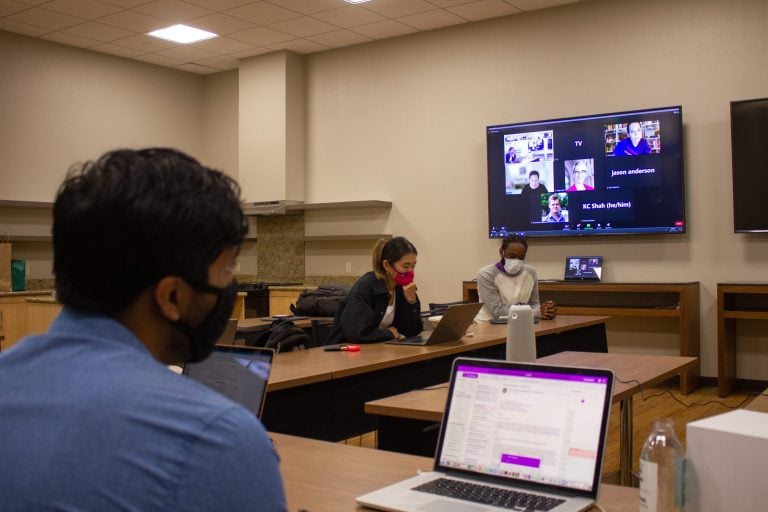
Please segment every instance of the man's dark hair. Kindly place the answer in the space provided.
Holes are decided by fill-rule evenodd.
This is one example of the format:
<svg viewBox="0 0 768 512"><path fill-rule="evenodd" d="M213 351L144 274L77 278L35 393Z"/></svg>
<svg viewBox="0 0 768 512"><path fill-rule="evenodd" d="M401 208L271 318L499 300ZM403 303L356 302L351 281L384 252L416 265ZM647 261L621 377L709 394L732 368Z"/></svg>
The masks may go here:
<svg viewBox="0 0 768 512"><path fill-rule="evenodd" d="M513 243L519 243L524 245L528 249L528 243L526 239L523 235L517 234L510 234L505 237L502 241L501 250L502 251L506 250L507 246Z"/></svg>
<svg viewBox="0 0 768 512"><path fill-rule="evenodd" d="M64 305L83 310L108 314L118 313L133 303L143 291L168 275L180 276L194 285L208 283L208 267L224 250L241 244L249 226L240 206L240 189L236 182L221 172L207 168L191 157L173 149L153 148L141 150L118 150L107 153L94 162L73 166L58 191L53 211L54 270L56 281L57 299Z"/></svg>
<svg viewBox="0 0 768 512"><path fill-rule="evenodd" d="M536 170L532 170L529 174L529 178L534 175L540 177L540 175L538 171Z"/></svg>

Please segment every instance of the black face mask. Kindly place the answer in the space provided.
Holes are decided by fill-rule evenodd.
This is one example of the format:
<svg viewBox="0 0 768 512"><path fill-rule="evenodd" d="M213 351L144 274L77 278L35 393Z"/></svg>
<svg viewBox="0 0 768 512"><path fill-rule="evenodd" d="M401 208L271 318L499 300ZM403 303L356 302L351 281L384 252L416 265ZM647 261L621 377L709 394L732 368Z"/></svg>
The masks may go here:
<svg viewBox="0 0 768 512"><path fill-rule="evenodd" d="M227 288L219 288L208 285L190 284L196 290L217 295L217 300L208 316L198 325L193 327L180 319L176 321L175 326L189 339L191 355L188 362L197 363L206 359L211 353L216 342L223 332L231 315L237 295L237 282L234 280Z"/></svg>

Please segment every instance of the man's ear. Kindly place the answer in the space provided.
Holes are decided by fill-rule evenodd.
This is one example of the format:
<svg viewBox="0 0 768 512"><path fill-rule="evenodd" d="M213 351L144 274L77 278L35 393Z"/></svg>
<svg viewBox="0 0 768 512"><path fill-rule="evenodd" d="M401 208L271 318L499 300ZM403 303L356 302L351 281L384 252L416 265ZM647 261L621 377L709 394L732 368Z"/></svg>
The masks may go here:
<svg viewBox="0 0 768 512"><path fill-rule="evenodd" d="M181 317L181 312L180 301L187 291L181 279L173 276L166 276L159 281L155 286L154 291L154 298L162 315L172 322L178 321Z"/></svg>

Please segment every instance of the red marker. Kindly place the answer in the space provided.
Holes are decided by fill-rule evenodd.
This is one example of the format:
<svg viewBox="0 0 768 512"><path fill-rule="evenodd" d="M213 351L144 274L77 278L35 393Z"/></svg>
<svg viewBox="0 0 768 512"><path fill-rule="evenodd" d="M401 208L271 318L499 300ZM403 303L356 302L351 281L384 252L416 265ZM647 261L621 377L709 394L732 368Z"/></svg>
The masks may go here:
<svg viewBox="0 0 768 512"><path fill-rule="evenodd" d="M360 350L360 345L344 344L337 344L335 345L329 345L324 348L325 351L338 351L359 352Z"/></svg>

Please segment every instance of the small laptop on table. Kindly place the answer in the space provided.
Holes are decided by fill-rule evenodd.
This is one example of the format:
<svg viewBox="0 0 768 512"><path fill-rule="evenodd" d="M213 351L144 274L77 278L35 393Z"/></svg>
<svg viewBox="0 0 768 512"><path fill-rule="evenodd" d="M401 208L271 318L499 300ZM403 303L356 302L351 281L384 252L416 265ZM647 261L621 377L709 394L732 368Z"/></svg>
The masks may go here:
<svg viewBox="0 0 768 512"><path fill-rule="evenodd" d="M261 417L267 393L267 385L272 366L274 355L274 350L265 348L225 345L215 345L211 355L202 362L186 364L183 369L183 374L200 382L223 395L242 405L257 417Z"/></svg>
<svg viewBox="0 0 768 512"><path fill-rule="evenodd" d="M577 512L587 509L597 500L606 442L614 376L610 370L581 368L481 359L457 358L452 367L448 397L432 470L356 498L357 504L382 510L405 512L467 512L525 510L560 512Z"/></svg>
<svg viewBox="0 0 768 512"><path fill-rule="evenodd" d="M469 303L467 304L461 304L451 305L446 309L438 323L433 330L424 332L420 335L416 336L387 341L387 344L424 346L460 340L465 334L467 330L472 323L476 315L482 307L482 303Z"/></svg>
<svg viewBox="0 0 768 512"><path fill-rule="evenodd" d="M569 281L596 282L600 282L602 273L603 261L603 256L566 256L564 280Z"/></svg>

